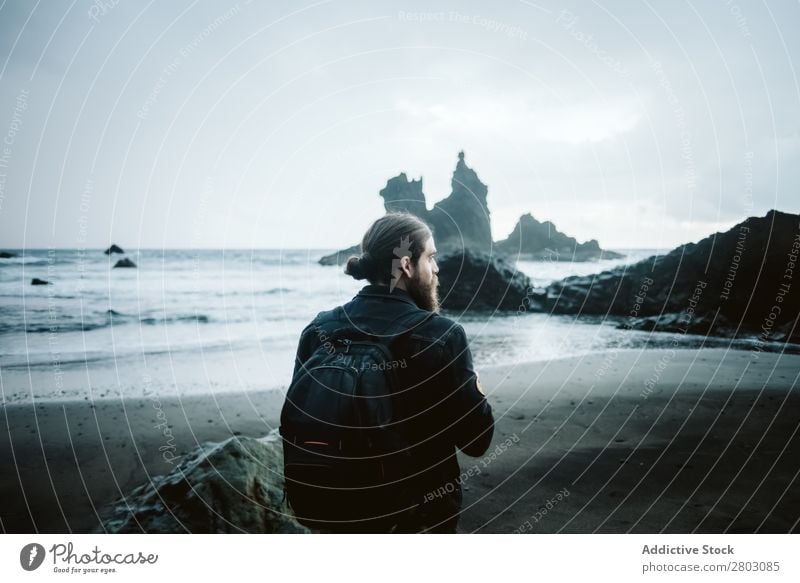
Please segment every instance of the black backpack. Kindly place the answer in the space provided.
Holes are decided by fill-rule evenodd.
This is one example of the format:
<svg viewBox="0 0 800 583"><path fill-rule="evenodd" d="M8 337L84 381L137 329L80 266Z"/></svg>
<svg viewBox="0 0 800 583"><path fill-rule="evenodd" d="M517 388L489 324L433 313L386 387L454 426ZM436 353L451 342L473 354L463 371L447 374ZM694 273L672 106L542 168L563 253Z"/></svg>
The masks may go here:
<svg viewBox="0 0 800 583"><path fill-rule="evenodd" d="M417 312L393 322L380 337L350 328L338 329L326 337L320 336L323 341L292 379L281 414L280 432L283 439L285 486L287 498L299 522L311 528L342 532L378 532L392 530L416 505L409 476L411 464L408 442L399 431L392 396L396 385L395 370L406 367L408 362L394 360L389 347L394 340L418 326L430 316L431 312Z"/></svg>

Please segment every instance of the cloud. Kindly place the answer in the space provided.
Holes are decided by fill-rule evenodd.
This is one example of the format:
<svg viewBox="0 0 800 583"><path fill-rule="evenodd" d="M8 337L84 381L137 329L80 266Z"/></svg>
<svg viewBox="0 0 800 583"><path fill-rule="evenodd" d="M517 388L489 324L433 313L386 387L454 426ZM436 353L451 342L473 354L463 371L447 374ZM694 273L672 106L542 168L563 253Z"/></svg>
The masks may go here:
<svg viewBox="0 0 800 583"><path fill-rule="evenodd" d="M396 111L408 117L410 122L420 123L431 129L443 131L469 131L474 134L484 134L486 138L513 133L516 138L576 145L606 141L631 131L636 127L642 117L640 109L629 100L621 100L616 104L582 103L539 107L530 105L522 99L512 97L476 96L449 101L398 100L395 104Z"/></svg>
<svg viewBox="0 0 800 583"><path fill-rule="evenodd" d="M533 126L535 135L541 140L573 144L596 143L612 139L622 134L629 132L635 128L641 118L641 114L632 108L623 106L585 105L578 105L553 109L546 111L532 114L529 124Z"/></svg>

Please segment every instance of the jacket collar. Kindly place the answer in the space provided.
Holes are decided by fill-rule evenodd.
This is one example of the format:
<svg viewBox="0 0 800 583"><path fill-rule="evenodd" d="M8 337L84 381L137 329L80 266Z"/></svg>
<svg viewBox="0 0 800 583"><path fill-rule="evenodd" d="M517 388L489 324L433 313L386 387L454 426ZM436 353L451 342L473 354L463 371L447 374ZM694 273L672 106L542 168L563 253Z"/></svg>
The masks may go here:
<svg viewBox="0 0 800 583"><path fill-rule="evenodd" d="M358 292L357 296L366 297L379 297L408 303L415 307L418 307L416 303L406 291L396 286L391 292L388 285L380 285L370 284L365 286Z"/></svg>

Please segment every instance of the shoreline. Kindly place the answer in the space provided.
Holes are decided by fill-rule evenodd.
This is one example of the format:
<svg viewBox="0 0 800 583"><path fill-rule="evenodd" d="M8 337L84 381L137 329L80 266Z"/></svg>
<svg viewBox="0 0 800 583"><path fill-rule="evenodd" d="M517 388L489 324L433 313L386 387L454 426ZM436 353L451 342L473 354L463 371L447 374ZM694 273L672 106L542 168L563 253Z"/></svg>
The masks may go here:
<svg viewBox="0 0 800 583"><path fill-rule="evenodd" d="M459 530L473 532L797 532L800 515L800 495L796 486L800 472L800 436L795 412L800 409L800 356L762 353L754 360L748 351L677 349L666 363L667 350L623 350L550 360L478 368L497 421L494 441L485 455L474 459L459 454L465 495ZM181 455L208 441L220 441L235 435L261 437L277 426L283 395L280 389L174 397L170 396L5 404L0 419L0 493L5 501L0 517L3 532L88 532L98 527L106 505L154 476L169 472ZM661 370L655 382L645 385L657 368Z"/></svg>
<svg viewBox="0 0 800 583"><path fill-rule="evenodd" d="M92 402L144 398L153 393L162 398L210 398L245 392L285 391L291 379L291 367L296 347L271 354L266 361L253 350L204 352L203 374L199 375L193 355L165 353L147 357L147 367L142 365L141 355L127 355L123 361L111 358L96 361L58 361L52 365L38 364L27 367L20 364L0 366L0 404ZM731 339L665 332L651 333L635 332L647 336L646 344L629 344L622 347L604 346L592 351L581 351L553 356L538 355L533 358L524 358L524 350L520 360L495 362L493 355L481 359L474 346L487 341L481 337L473 338L473 362L478 371L498 367L513 367L530 362L545 365L565 360L589 358L598 354L667 350L714 351L723 350L734 353L762 353L780 355L800 355L800 344L771 342L762 345L755 340ZM269 388L265 388L264 362L273 373ZM237 383L229 383L231 369L236 370ZM180 392L173 379L181 379ZM38 387L31 397L30 386ZM64 388L87 386L93 388ZM680 343L675 342L677 335Z"/></svg>

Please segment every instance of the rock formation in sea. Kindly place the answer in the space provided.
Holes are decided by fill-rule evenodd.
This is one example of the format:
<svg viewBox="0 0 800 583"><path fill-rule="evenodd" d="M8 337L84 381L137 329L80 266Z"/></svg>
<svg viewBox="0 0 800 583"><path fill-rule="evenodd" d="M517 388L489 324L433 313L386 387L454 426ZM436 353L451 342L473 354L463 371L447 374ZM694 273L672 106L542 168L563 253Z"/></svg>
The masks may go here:
<svg viewBox="0 0 800 583"><path fill-rule="evenodd" d="M451 180L451 194L443 200L436 203L430 212L427 222L431 226L435 239L437 248L440 253L460 252L468 250L474 253L492 253L492 237L490 221L490 214L487 204L487 186L481 182L474 170L465 165L463 150L458 156L458 161Z"/></svg>
<svg viewBox="0 0 800 583"><path fill-rule="evenodd" d="M582 244L560 232L549 222L540 223L530 214L523 215L508 238L493 244L490 220L490 213L487 202L488 187L479 178L476 172L467 165L463 151L458 153L458 159L451 181L451 192L448 197L434 204L432 209L428 210L422 179L410 180L404 172L388 180L386 185L380 192L386 212L403 211L416 215L431 227L440 255L470 251L476 254L495 255L499 253L506 255L506 259L513 262L518 258L533 260L584 261L619 258L623 255L602 249L594 238ZM360 254L361 248L360 243L323 257L318 262L323 265L343 265L350 256Z"/></svg>
<svg viewBox="0 0 800 583"><path fill-rule="evenodd" d="M124 254L124 250L120 247L115 244L113 244L103 252L107 255L116 254Z"/></svg>
<svg viewBox="0 0 800 583"><path fill-rule="evenodd" d="M548 286L545 309L557 314L582 314L622 316L621 327L639 329L756 338L765 341L800 341L798 318L800 311L800 215L771 210L763 217L751 217L724 232L713 234L696 243L686 243L664 255L651 257L635 264L621 267L590 276L570 277Z"/></svg>
<svg viewBox="0 0 800 583"><path fill-rule="evenodd" d="M343 265L348 259L350 257L354 255L360 255L361 251L361 244L359 243L352 246L335 252L319 259L319 264L324 265Z"/></svg>
<svg viewBox="0 0 800 583"><path fill-rule="evenodd" d="M283 457L280 439L273 433L264 438L232 437L221 443L205 443L181 461L169 475L154 477L111 505L104 514L104 533L157 533L161 534L194 533L303 533L309 531L294 519L284 499Z"/></svg>
<svg viewBox="0 0 800 583"><path fill-rule="evenodd" d="M413 214L426 221L428 218L428 210L425 196L422 189L423 185L422 179L409 181L405 173L402 173L397 176L388 180L386 185L379 193L383 199L386 212L391 212L404 211Z"/></svg>
<svg viewBox="0 0 800 583"><path fill-rule="evenodd" d="M46 280L45 280L38 278L33 278L31 281L31 285L35 286L46 285L52 285L52 283Z"/></svg>
<svg viewBox="0 0 800 583"><path fill-rule="evenodd" d="M435 238L437 249L440 254L459 252L467 249L476 253L492 253L492 238L488 207L486 200L488 189L480 180L474 170L468 167L464 158L464 153L460 151L451 182L451 194L446 198L436 203L432 210L428 210L422 179L409 181L406 174L402 173L388 180L386 185L380 192L386 212L405 211L418 216L430 226ZM361 254L360 243L321 258L318 262L323 265L343 265L351 255Z"/></svg>
<svg viewBox="0 0 800 583"><path fill-rule="evenodd" d="M521 216L508 238L494 244L497 250L508 255L512 258L536 261L558 261L575 262L592 261L600 259L618 259L624 257L624 255L611 251L601 249L596 239L592 239L584 243L578 243L576 239L560 232L551 221L540 222L529 213Z"/></svg>
<svg viewBox="0 0 800 583"><path fill-rule="evenodd" d="M442 308L459 312L464 310L489 312L500 311L513 311L527 308L528 297L533 289L532 284L527 276L518 271L501 257L467 251L442 256L438 263L439 267L439 291Z"/></svg>
<svg viewBox="0 0 800 583"><path fill-rule="evenodd" d="M134 263L131 259L127 258L124 258L117 261L113 268L134 268L138 266Z"/></svg>
<svg viewBox="0 0 800 583"><path fill-rule="evenodd" d="M488 188L466 163L464 153L459 151L458 160L451 181L451 194L428 210L422 179L410 180L404 172L390 179L380 192L386 212L405 211L417 216L429 225L434 236L439 254L440 295L445 309L460 310L517 310L522 304L525 309L541 306L538 289L534 292L529 279L514 268L513 262L519 257L535 260L580 261L622 257L616 253L602 250L596 240L580 244L573 238L559 232L551 222L540 223L529 214L523 215L509 238L496 244L493 243L487 198ZM321 258L318 262L323 265L343 265L350 256L362 253L360 243Z"/></svg>
<svg viewBox="0 0 800 583"><path fill-rule="evenodd" d="M14 253L2 251L0 251L0 259L5 259L17 257L18 256Z"/></svg>

